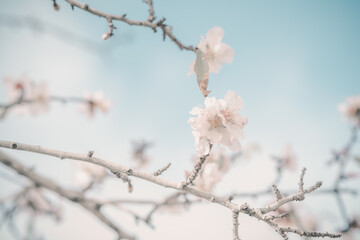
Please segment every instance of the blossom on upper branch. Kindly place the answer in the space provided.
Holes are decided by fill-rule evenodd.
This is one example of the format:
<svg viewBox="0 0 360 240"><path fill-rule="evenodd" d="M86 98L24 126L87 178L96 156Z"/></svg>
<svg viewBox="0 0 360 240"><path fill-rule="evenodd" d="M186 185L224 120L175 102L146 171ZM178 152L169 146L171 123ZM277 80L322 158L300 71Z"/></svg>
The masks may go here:
<svg viewBox="0 0 360 240"><path fill-rule="evenodd" d="M354 96L347 99L346 103L340 104L338 108L341 113L352 122L356 125L360 126L360 95L358 96Z"/></svg>
<svg viewBox="0 0 360 240"><path fill-rule="evenodd" d="M223 99L217 99L214 97L206 97L204 104L204 108L194 107L190 112L190 114L199 116L190 118L188 122L191 126L193 130L193 135L195 139L197 154L202 155L208 154L210 150L210 145L220 144L228 146L231 150L236 151L240 150L239 138L243 138L243 128L247 122L247 118L239 115L238 111L242 108L242 99L233 91L228 91Z"/></svg>
<svg viewBox="0 0 360 240"><path fill-rule="evenodd" d="M82 112L86 113L89 117L93 117L95 114L96 109L98 109L105 113L106 112L107 112L112 104L109 100L105 98L103 92L99 91L95 91L94 93L88 93L90 92L85 93L84 98L86 102L82 105L81 110Z"/></svg>
<svg viewBox="0 0 360 240"><path fill-rule="evenodd" d="M205 39L202 35L200 42L197 46L204 54L204 58L208 63L210 72L218 73L218 72L222 67L222 63L226 63L230 64L233 60L235 53L233 49L225 43L221 42L224 35L224 30L220 27L212 27L207 33ZM194 69L195 63L194 61L190 66L190 73L193 73Z"/></svg>

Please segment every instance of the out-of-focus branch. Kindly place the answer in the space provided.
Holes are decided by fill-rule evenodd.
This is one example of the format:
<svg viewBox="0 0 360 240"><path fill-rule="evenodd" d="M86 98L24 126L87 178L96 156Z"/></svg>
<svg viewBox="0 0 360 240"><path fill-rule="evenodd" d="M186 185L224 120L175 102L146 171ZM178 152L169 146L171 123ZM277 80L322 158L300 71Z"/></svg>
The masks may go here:
<svg viewBox="0 0 360 240"><path fill-rule="evenodd" d="M95 157L84 154L79 154L67 152L31 145L8 141L0 141L0 147L9 149L33 152L56 157L62 159L70 159L88 162L107 168L112 172L119 172L165 187L174 189L178 191L178 194L188 193L197 197L223 206L232 212L235 211L254 217L268 224L285 239L288 239L285 230L281 228L274 222L268 218L267 218L265 214L273 211L285 204L292 201L299 201L305 199L304 195L313 191L320 187L321 182L318 183L304 190L293 194L283 198L274 203L262 208L252 208L245 204L241 205L231 202L231 199L217 196L208 192L201 191L191 186L182 187L182 184L175 183L155 176L151 173L148 173L136 170ZM327 236L337 238L341 236L340 234L316 233L318 234L311 233L312 236ZM34 177L34 182L39 182L38 176L36 177L28 175L28 171L20 171L19 173L28 177ZM46 183L47 188L56 191L62 192L61 189L57 189L52 186L52 181ZM99 218L105 221L104 217L100 211L93 213ZM97 206L85 205L89 210ZM11 164L5 160L5 165L11 168ZM296 234L308 234L301 231L297 231ZM71 199L75 196L66 196ZM110 226L115 230L117 230L114 226Z"/></svg>
<svg viewBox="0 0 360 240"><path fill-rule="evenodd" d="M14 101L10 103L2 104L0 104L0 109L2 109L2 111L0 114L0 119L2 119L5 117L9 110L16 107L17 106L27 104L32 104L38 102L38 99L24 99L23 96L20 96L19 98ZM91 104L91 101L88 100L84 98L76 97L64 97L56 96L52 96L47 100L54 102L58 102L66 104L71 103L84 103Z"/></svg>
<svg viewBox="0 0 360 240"><path fill-rule="evenodd" d="M149 8L149 16L147 20L142 21L138 21L127 18L126 14L120 15L107 14L89 6L88 4L84 4L74 0L64 0L71 5L72 9L75 7L97 16L104 18L109 22L115 21L120 21L126 23L130 25L146 27L152 29L155 33L159 29L161 29L163 33L163 39L165 40L166 37L169 37L181 50L185 49L186 50L195 51L194 47L190 45L186 46L178 40L172 32L172 27L168 26L163 22L167 19L163 18L155 22L155 18L154 13L153 4L151 0L147 1Z"/></svg>
<svg viewBox="0 0 360 240"><path fill-rule="evenodd" d="M112 46L101 44L95 41L90 40L87 38L82 36L76 32L71 31L58 25L52 23L48 21L37 17L32 16L28 16L5 14L0 14L0 27L6 27L12 30L15 29L27 29L36 34L44 35L52 37L57 40L61 41L69 45L75 46L81 49L85 49L86 51L94 54L107 55L113 52L113 51L116 46ZM124 44L130 42L132 38L130 34L126 33L119 41Z"/></svg>
<svg viewBox="0 0 360 240"><path fill-rule="evenodd" d="M109 227L115 231L120 239L135 239L134 237L128 234L121 229L117 226L100 211L101 205L95 202L85 198L82 192L66 189L60 186L50 179L43 177L36 173L31 169L24 166L9 156L2 152L0 152L0 161L1 163L17 172L19 174L24 176L28 179L32 181L36 186L40 186L56 193L62 197L76 203L86 209L100 220Z"/></svg>

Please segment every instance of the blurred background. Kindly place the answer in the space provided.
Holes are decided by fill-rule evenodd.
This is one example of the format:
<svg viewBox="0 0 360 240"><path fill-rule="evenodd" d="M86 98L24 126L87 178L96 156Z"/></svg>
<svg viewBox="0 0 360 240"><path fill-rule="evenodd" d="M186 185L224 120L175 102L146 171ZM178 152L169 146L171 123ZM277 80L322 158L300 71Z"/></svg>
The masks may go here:
<svg viewBox="0 0 360 240"><path fill-rule="evenodd" d="M333 157L332 151L341 149L350 138L351 124L338 112L337 107L349 97L360 94L360 2L355 0L335 1L331 0L309 1L201 1L176 1L154 0L155 16L159 19L165 16L167 24L172 26L174 35L184 44L195 46L211 27L220 26L226 31L223 41L236 51L232 65L225 64L218 74L210 74L209 94L221 99L228 90L235 90L245 103L241 113L250 120L244 129L246 137L242 142L243 150L255 145L259 148L252 157L240 158L214 190L215 194L224 195L234 192L261 191L276 178L276 165L271 156L281 154L286 145L291 144L297 159L297 171L285 171L279 189L296 189L301 168L308 167L304 185L309 186L319 180L324 181L324 189L334 183L337 167L326 162ZM194 141L188 121L191 108L203 104L203 98L198 88L195 76L188 76L189 66L196 56L193 52L180 50L170 39L162 40L162 33L114 21L116 28L113 37L105 41L100 38L109 30L105 20L78 9L73 10L65 1L58 1L61 10L55 12L51 1L1 0L0 8L0 78L27 76L35 82L45 81L53 95L82 97L85 91L101 90L113 104L108 114L97 114L92 120L80 113L78 105L53 103L49 111L35 116L10 113L0 123L0 138L72 152L83 153L94 150L94 155L126 166L131 165L132 142L141 139L153 142L149 155L151 161L146 171L154 171L171 161L172 165L163 177L173 181L183 181L185 171L193 169L191 159L195 151ZM108 211L107 214L129 232L134 232L141 239L231 239L231 214L221 207L206 203L192 206L186 210L174 213L164 211L154 216L155 230L142 224L136 225L132 217L118 211ZM77 206L65 200L62 202L63 219L60 223L37 217L36 227L45 239L114 239L113 232ZM7 153L46 176L52 177L64 186L75 189L76 164L69 160L64 161L41 155L3 150ZM344 228L344 222L338 209L336 199L331 195L313 194L300 204L303 211L313 214L319 223L319 230L332 232ZM162 199L173 191L134 179L134 193L128 194L126 185L113 178L103 189L97 188L88 193L103 197ZM88 1L89 6L108 13L121 15L126 13L129 19L144 20L148 17L148 6L140 0ZM281 239L278 235L264 224L246 216L240 216L240 239ZM359 198L346 195L345 200L349 216L360 214ZM0 178L0 195L5 196L19 189L19 185ZM254 206L262 206L275 198L272 194L261 198L240 198L239 203L248 202ZM24 184L24 179L1 166L0 173ZM16 222L20 229L25 228L29 215L19 215ZM5 84L0 83L0 103L7 103ZM14 239L4 225L0 230L0 239ZM346 181L346 185L360 191L359 178ZM353 160L348 167L350 172L359 173L359 165ZM354 149L354 153L360 155L359 143Z"/></svg>

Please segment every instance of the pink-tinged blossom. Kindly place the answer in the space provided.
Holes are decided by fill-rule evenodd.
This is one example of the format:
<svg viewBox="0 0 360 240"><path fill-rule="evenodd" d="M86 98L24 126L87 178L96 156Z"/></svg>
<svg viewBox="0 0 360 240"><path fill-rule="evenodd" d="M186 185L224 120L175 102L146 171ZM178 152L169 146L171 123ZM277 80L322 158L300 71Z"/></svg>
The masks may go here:
<svg viewBox="0 0 360 240"><path fill-rule="evenodd" d="M95 91L94 93L90 93L88 92L84 94L85 103L81 106L81 111L88 115L90 117L94 117L96 111L99 110L105 113L108 111L112 104L109 100L105 98L103 92L99 91Z"/></svg>
<svg viewBox="0 0 360 240"><path fill-rule="evenodd" d="M216 147L218 148L213 149L207 159L199 175L194 182L195 186L201 190L206 191L212 191L218 182L220 182L224 175L229 169L232 161L225 148L221 147Z"/></svg>
<svg viewBox="0 0 360 240"><path fill-rule="evenodd" d="M233 151L240 151L240 146L239 139L243 138L243 128L247 122L247 118L239 115L238 111L242 108L242 99L233 91L228 91L226 94L224 99L217 99L214 97L209 97L205 99L204 106L203 108L195 107L189 113L198 117L191 117L188 122L192 127L196 145L196 150L198 155L205 155L209 153L210 145L222 144L229 147Z"/></svg>
<svg viewBox="0 0 360 240"><path fill-rule="evenodd" d="M17 206L21 209L28 211L33 214L38 215L49 215L53 216L56 220L60 220L62 216L61 208L62 207L53 205L48 199L44 196L42 191L36 188L30 188L27 190L17 198Z"/></svg>
<svg viewBox="0 0 360 240"><path fill-rule="evenodd" d="M360 95L358 96L354 96L347 99L346 103L340 104L338 108L341 113L350 121L354 124L360 126Z"/></svg>
<svg viewBox="0 0 360 240"><path fill-rule="evenodd" d="M286 145L284 149L283 150L282 154L280 157L281 162L283 167L286 169L293 171L294 171L297 169L297 165L296 162L297 162L295 153L294 152L291 145Z"/></svg>
<svg viewBox="0 0 360 240"><path fill-rule="evenodd" d="M7 94L10 102L18 101L19 103L15 109L16 112L20 114L29 112L34 115L39 114L37 113L48 111L49 105L50 96L47 85L45 82L37 83L30 81L25 75L17 79L10 77L3 79L7 89Z"/></svg>
<svg viewBox="0 0 360 240"><path fill-rule="evenodd" d="M282 227L302 228L305 231L316 231L318 228L319 222L317 218L309 211L304 209L297 205L292 208L289 207L289 205L283 205L276 210L276 215L279 215L287 213L290 214L286 217L277 219L274 221Z"/></svg>
<svg viewBox="0 0 360 240"><path fill-rule="evenodd" d="M204 53L204 57L208 63L210 72L217 73L222 68L222 64L225 63L229 64L232 63L235 53L233 49L225 43L221 42L224 35L224 30L220 27L213 27L207 32L206 37L201 36L200 43L196 46ZM190 73L193 73L195 64L194 61L190 66Z"/></svg>
<svg viewBox="0 0 360 240"><path fill-rule="evenodd" d="M96 183L98 183L102 181L106 176L106 171L103 167L88 163L79 163L81 164L77 164L78 168L76 173L75 180L82 188L85 188Z"/></svg>

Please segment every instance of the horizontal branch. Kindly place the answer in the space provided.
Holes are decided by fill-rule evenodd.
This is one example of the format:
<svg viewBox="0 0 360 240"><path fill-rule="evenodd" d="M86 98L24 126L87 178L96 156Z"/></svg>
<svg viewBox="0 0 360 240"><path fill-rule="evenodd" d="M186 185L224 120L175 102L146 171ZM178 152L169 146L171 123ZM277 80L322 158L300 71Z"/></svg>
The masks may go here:
<svg viewBox="0 0 360 240"><path fill-rule="evenodd" d="M106 168L112 172L120 172L124 174L142 179L167 188L171 188L178 191L176 194L188 193L197 197L223 206L234 212L242 213L258 219L266 223L282 236L284 239L288 239L285 231L270 219L263 214L274 211L279 207L289 202L294 201L303 200L305 194L312 192L321 186L321 182L316 183L315 185L304 190L291 195L278 200L276 203L258 209L249 207L246 203L240 206L238 204L231 202L231 198L225 198L214 195L210 193L199 190L191 186L187 186L183 187L182 183L175 183L158 177L151 173L148 173L133 169L117 164L86 154L80 154L61 151L32 145L9 141L0 141L0 147L11 149L38 153L55 157L62 159L72 159L92 163ZM303 234L303 232L299 231L294 233ZM238 233L234 229L233 232ZM337 237L340 235L335 235L333 236ZM300 180L301 183L304 180Z"/></svg>

